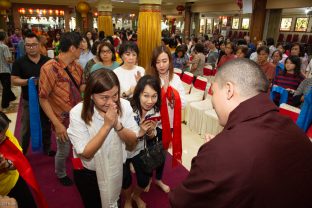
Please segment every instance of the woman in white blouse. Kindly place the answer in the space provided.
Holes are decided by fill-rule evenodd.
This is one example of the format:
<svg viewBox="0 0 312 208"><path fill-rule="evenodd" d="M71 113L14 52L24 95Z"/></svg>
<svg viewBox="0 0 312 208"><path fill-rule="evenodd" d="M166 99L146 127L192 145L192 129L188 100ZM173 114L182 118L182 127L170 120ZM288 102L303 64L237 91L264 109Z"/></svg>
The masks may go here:
<svg viewBox="0 0 312 208"><path fill-rule="evenodd" d="M139 128L132 115L132 109L129 102L120 98L120 88L117 76L111 70L99 70L92 73L86 86L83 102L76 105L70 112L70 124L67 131L74 150L74 158L80 158L83 166L74 170L74 179L81 196L84 203L85 207L103 207L108 208L117 207L117 203L122 185L123 163L126 159L126 154L123 142L132 145L136 142Z"/></svg>
<svg viewBox="0 0 312 208"><path fill-rule="evenodd" d="M162 130L162 139L165 150L169 148L169 144L172 143L173 161L175 166L179 162L181 162L182 155L181 134L181 112L182 108L186 105L185 93L184 88L180 79L177 75L173 73L173 62L171 54L169 49L165 46L157 47L153 50L151 64L151 75L159 79L162 87L161 98L162 102L161 107L161 123L159 126ZM156 183L164 192L168 193L170 190L169 186L168 186L162 182L162 175L164 166L156 170Z"/></svg>
<svg viewBox="0 0 312 208"><path fill-rule="evenodd" d="M133 94L133 92L138 80L145 74L145 69L142 67L136 65L138 60L139 51L138 47L135 42L129 41L125 42L123 42L119 50L119 54L123 61L123 62L120 67L114 69L114 71L118 78L120 83L121 95L124 98L131 98Z"/></svg>

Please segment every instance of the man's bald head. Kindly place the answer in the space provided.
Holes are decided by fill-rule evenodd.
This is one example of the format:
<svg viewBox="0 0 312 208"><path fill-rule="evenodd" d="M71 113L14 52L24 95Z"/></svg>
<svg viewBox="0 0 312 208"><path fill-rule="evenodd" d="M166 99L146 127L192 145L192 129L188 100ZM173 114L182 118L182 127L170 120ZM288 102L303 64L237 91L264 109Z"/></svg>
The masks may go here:
<svg viewBox="0 0 312 208"><path fill-rule="evenodd" d="M220 67L216 76L216 81L219 86L223 87L225 83L230 82L234 84L238 89L240 96L247 98L252 97L262 92L267 92L269 85L268 81L266 77L262 71L256 63L248 59L242 58L237 58L225 63L225 64Z"/></svg>

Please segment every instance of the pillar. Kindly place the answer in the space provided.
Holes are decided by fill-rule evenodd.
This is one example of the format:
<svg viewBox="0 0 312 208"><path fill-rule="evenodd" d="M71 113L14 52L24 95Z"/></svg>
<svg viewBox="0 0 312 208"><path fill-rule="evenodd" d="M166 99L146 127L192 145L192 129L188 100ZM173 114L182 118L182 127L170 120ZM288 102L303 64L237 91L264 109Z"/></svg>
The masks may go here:
<svg viewBox="0 0 312 208"><path fill-rule="evenodd" d="M76 28L78 32L82 32L83 30L83 19L80 13L76 11Z"/></svg>
<svg viewBox="0 0 312 208"><path fill-rule="evenodd" d="M195 35L195 37L199 37L200 27L200 14L198 13L193 13L194 18L195 28L193 32Z"/></svg>
<svg viewBox="0 0 312 208"><path fill-rule="evenodd" d="M93 27L93 13L91 12L89 12L87 16L87 30L83 32L86 33L87 31L91 31Z"/></svg>
<svg viewBox="0 0 312 208"><path fill-rule="evenodd" d="M140 52L139 55L139 65L143 67L147 70L150 68L150 59L152 52L154 48L161 45L161 0L140 0L139 5L140 3L140 8L138 22L138 41L137 41Z"/></svg>
<svg viewBox="0 0 312 208"><path fill-rule="evenodd" d="M253 1L253 11L251 16L250 35L251 41L255 43L255 45L258 40L262 40L263 38L263 33L265 24L266 14L266 6L267 0L262 0L260 1Z"/></svg>
<svg viewBox="0 0 312 208"><path fill-rule="evenodd" d="M269 27L267 28L267 32L264 38L268 37L272 37L275 41L276 44L278 38L280 26L280 22L282 17L282 9L272 9L270 10L269 11L269 21L268 23Z"/></svg>
<svg viewBox="0 0 312 208"><path fill-rule="evenodd" d="M7 30L6 15L0 14L0 29L3 29L3 31L7 31Z"/></svg>
<svg viewBox="0 0 312 208"><path fill-rule="evenodd" d="M70 21L70 14L69 9L65 9L67 10L64 10L64 19L65 23L64 27L66 28L64 28L66 32L69 32L70 30L70 23L69 25Z"/></svg>
<svg viewBox="0 0 312 208"><path fill-rule="evenodd" d="M99 0L98 5L98 31L104 31L105 35L110 35L112 36L114 32L113 30L112 15L112 4L110 0Z"/></svg>
<svg viewBox="0 0 312 208"><path fill-rule="evenodd" d="M191 19L191 14L192 14L191 10L192 6L192 2L191 4L190 2L185 4L185 10L184 25L184 39L189 38L190 36Z"/></svg>

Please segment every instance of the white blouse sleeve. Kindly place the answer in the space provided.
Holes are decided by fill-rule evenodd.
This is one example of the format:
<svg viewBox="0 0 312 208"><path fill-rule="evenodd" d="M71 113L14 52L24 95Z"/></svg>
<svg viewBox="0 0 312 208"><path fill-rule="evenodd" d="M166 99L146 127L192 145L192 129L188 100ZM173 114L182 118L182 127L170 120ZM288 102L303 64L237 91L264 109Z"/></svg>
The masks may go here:
<svg viewBox="0 0 312 208"><path fill-rule="evenodd" d="M68 128L67 131L69 138L77 154L82 154L86 145L87 145L90 140L90 135L85 122L81 119L81 115L82 103L81 103L77 105L70 111L70 123Z"/></svg>
<svg viewBox="0 0 312 208"><path fill-rule="evenodd" d="M122 99L121 98L121 103L123 112L121 113L123 113L120 121L124 127L129 129L135 132L136 134L137 135L139 131L139 127L135 120L134 121L133 110L131 106L129 101Z"/></svg>

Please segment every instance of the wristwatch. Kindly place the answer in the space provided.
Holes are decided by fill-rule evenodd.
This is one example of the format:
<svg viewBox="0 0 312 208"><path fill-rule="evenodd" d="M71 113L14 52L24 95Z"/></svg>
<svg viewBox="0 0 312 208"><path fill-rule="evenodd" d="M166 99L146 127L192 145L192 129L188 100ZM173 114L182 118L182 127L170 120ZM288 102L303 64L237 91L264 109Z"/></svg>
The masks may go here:
<svg viewBox="0 0 312 208"><path fill-rule="evenodd" d="M115 131L118 132L119 132L124 128L121 122L120 123L121 127L118 129L115 128Z"/></svg>

